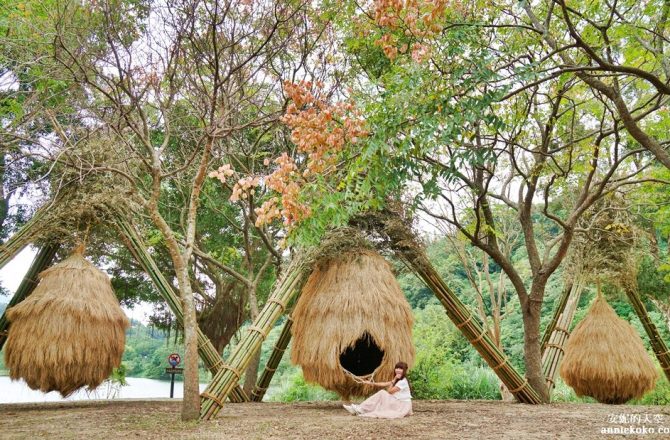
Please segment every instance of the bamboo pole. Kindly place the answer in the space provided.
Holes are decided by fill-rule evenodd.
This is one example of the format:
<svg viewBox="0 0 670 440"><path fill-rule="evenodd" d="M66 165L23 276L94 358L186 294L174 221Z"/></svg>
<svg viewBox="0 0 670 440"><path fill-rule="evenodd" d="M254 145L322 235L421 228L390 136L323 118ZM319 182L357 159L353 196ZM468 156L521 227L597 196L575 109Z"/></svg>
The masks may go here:
<svg viewBox="0 0 670 440"><path fill-rule="evenodd" d="M549 340L554 331L559 319L565 308L568 300L573 290L574 286L574 278L567 282L563 291L553 315L552 319L545 330L542 341L541 348L542 352L544 353L546 346L549 342Z"/></svg>
<svg viewBox="0 0 670 440"><path fill-rule="evenodd" d="M183 321L183 311L180 299L169 282L165 278L158 268L155 262L145 248L139 235L133 226L125 219L118 216L116 224L126 245L135 258L152 280L154 285L159 293L167 303L181 325ZM213 375L217 374L223 367L223 360L205 334L204 335L198 327L198 351L206 366ZM232 402L248 402L249 398L242 388L236 383L230 396Z"/></svg>
<svg viewBox="0 0 670 440"><path fill-rule="evenodd" d="M46 212L45 207L37 211L30 220L26 223L4 243L0 247L0 269L2 268L18 254L22 250L34 240L39 231L44 215Z"/></svg>
<svg viewBox="0 0 670 440"><path fill-rule="evenodd" d="M7 306L7 308L0 318L0 350L2 349L6 340L8 331L9 323L6 317L6 312L10 307L14 306L22 301L30 295L38 283L38 277L41 272L50 266L60 246L55 244L47 244L40 249L34 258L32 263L19 286Z"/></svg>
<svg viewBox="0 0 670 440"><path fill-rule="evenodd" d="M400 258L404 260L433 292L444 307L448 316L455 325L465 336L517 400L522 403L539 404L543 401L536 391L513 367L506 356L493 341L489 332L485 330L475 317L446 284L439 275L428 259L409 226L411 222L404 221L399 215L387 212L385 216L375 217L369 216L363 221L389 239L389 245Z"/></svg>
<svg viewBox="0 0 670 440"><path fill-rule="evenodd" d="M559 317L542 354L543 373L545 376L550 394L555 386L555 380L564 352L564 346L569 337L569 331L583 290L586 282L585 277L579 275L577 279L571 283L568 298L564 305L563 310L559 312Z"/></svg>
<svg viewBox="0 0 670 440"><path fill-rule="evenodd" d="M273 376L280 362L291 339L291 331L293 320L291 316L289 315L286 322L283 327L279 337L267 362L263 372L251 393L251 400L255 402L261 402L269 386Z"/></svg>
<svg viewBox="0 0 670 440"><path fill-rule="evenodd" d="M207 420L215 416L221 409L226 396L230 393L234 385L238 381L254 355L260 348L263 341L280 316L286 309L288 303L301 289L306 280L311 261L306 254L300 254L294 258L286 269L282 278L276 285L257 318L248 329L248 333L244 336L228 358L226 364L214 377L202 395L200 419Z"/></svg>
<svg viewBox="0 0 670 440"><path fill-rule="evenodd" d="M625 292L644 328L650 340L651 345L665 375L670 382L670 351L668 347L661 337L655 325L650 319L645 306L640 297L637 286L637 281L634 279L624 279L623 286Z"/></svg>

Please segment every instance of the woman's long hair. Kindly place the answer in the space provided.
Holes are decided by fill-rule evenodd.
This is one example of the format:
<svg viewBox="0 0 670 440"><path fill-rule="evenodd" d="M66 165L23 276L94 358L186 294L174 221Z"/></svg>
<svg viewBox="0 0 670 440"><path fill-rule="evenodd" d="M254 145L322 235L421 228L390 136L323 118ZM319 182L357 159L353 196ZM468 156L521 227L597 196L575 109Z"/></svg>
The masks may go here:
<svg viewBox="0 0 670 440"><path fill-rule="evenodd" d="M398 362L397 362L394 368L394 377L392 381L392 385L394 386L399 380L406 379L408 383L409 387L410 393L412 392L411 383L410 385L409 381L406 376L408 368L408 364L406 362L400 361ZM401 379L396 379L395 376L395 369L398 369L396 368L400 368L403 370Z"/></svg>

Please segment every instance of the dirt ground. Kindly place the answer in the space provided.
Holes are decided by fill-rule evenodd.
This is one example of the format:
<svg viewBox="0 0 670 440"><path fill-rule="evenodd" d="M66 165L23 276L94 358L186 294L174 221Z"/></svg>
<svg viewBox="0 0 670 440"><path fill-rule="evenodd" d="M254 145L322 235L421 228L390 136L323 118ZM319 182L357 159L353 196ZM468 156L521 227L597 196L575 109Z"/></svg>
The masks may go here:
<svg viewBox="0 0 670 440"><path fill-rule="evenodd" d="M261 403L227 404L213 421L198 423L179 422L180 401L176 400L118 400L106 401L0 405L0 439L54 438L59 439L111 439L126 438L149 439L357 439L398 439L409 438L432 439L591 439L621 437L602 433L608 429L613 433L632 428L647 434L626 435L626 438L655 439L670 439L670 407L652 406L612 406L597 404L555 404L535 406L495 401L414 401L414 416L398 420L382 420L362 418L349 415L338 402Z"/></svg>

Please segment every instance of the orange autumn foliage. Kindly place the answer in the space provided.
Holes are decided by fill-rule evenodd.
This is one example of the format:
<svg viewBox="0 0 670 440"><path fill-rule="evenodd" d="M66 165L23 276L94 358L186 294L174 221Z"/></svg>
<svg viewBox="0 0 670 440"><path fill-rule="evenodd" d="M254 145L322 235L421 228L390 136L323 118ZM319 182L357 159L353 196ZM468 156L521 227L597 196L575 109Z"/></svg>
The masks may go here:
<svg viewBox="0 0 670 440"><path fill-rule="evenodd" d="M291 140L296 146L301 158L298 163L285 152L272 161L266 159L264 163L267 167L272 163L277 167L267 176L246 176L237 180L232 189L231 201L246 199L261 184L277 194L264 202L261 206L255 209L257 227L282 218L285 225L290 228L311 215L310 207L300 199L301 192L305 185L315 180L317 176L327 175L335 170L338 156L343 149L368 135L360 113L351 102L343 102L331 103L318 93L323 87L321 83L303 82L295 83L285 82L284 89L291 102L281 120L291 129ZM229 165L225 165L210 173L210 177L217 178L223 183L234 174Z"/></svg>

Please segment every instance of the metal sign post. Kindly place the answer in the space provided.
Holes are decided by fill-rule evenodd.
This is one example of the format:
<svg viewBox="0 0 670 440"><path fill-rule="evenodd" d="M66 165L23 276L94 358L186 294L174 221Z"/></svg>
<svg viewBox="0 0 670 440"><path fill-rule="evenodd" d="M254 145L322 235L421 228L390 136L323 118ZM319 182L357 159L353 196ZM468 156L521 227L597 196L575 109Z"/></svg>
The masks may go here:
<svg viewBox="0 0 670 440"><path fill-rule="evenodd" d="M177 368L177 366L181 361L180 355L176 353L173 353L168 356L168 362L172 367L165 369L166 374L171 374L170 398L173 398L174 392L174 384L175 374L183 374L183 368Z"/></svg>

